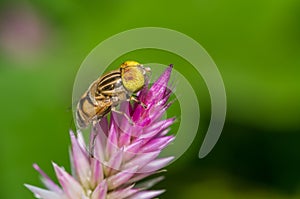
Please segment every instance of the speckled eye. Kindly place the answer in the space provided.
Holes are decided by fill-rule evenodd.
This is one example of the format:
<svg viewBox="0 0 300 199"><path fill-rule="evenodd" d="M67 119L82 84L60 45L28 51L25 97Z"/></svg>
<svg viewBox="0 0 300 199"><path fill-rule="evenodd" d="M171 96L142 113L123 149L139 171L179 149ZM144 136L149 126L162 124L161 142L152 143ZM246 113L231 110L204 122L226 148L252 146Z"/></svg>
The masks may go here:
<svg viewBox="0 0 300 199"><path fill-rule="evenodd" d="M123 69L121 74L122 82L125 88L130 92L135 92L139 91L144 85L145 84L145 80L144 73L142 69L139 65L137 66L129 66Z"/></svg>

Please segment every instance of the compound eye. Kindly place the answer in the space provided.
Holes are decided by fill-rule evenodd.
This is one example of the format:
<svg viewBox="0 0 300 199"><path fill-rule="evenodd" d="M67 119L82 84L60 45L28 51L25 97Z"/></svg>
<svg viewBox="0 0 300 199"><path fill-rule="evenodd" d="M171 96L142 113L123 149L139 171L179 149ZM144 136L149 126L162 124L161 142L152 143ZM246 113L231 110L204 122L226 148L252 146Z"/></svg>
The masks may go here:
<svg viewBox="0 0 300 199"><path fill-rule="evenodd" d="M128 67L123 69L122 74L122 82L124 86L128 91L132 92L136 92L140 90L144 85L145 81L143 72L140 68L141 67L134 67Z"/></svg>
<svg viewBox="0 0 300 199"><path fill-rule="evenodd" d="M134 61L125 61L121 66L122 69L124 69L128 67L135 67L140 65L138 62Z"/></svg>

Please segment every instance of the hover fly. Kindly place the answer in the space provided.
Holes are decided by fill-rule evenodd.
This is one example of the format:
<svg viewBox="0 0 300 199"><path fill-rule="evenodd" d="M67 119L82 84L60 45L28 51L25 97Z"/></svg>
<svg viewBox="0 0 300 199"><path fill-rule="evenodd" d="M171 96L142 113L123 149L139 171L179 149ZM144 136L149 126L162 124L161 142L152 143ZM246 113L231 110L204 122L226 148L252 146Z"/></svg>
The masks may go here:
<svg viewBox="0 0 300 199"><path fill-rule="evenodd" d="M87 127L91 123L99 121L111 111L119 113L123 115L132 123L130 118L124 113L120 111L116 110L116 108L121 102L126 101L134 101L140 104L145 108L147 107L143 103L138 100L134 94L141 90L145 84L147 78L150 72L150 68L146 67L135 61L126 61L121 65L119 69L110 72L100 77L91 84L87 90L82 96L79 101L77 105L76 116L76 122L78 127L82 129Z"/></svg>

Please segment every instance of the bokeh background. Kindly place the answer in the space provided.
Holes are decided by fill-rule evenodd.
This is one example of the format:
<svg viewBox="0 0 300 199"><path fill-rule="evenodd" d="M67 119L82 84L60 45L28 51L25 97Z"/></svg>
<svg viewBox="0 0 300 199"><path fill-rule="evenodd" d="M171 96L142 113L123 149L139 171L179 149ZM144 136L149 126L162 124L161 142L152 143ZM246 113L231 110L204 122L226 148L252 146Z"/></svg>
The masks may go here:
<svg viewBox="0 0 300 199"><path fill-rule="evenodd" d="M186 153L178 160L168 167L165 180L155 187L168 189L160 198L186 199L203 198L300 198L300 25L300 0L255 0L249 1L227 0L212 0L160 1L116 0L112 1L48 0L9 1L0 0L0 130L1 134L0 145L0 199L26 199L34 196L23 186L23 182L41 186L38 175L31 166L36 161L51 177L55 178L51 164L52 160L69 170L68 149L70 144L68 131L72 125L72 89L77 70L86 56L98 43L115 34L133 28L151 26L170 28L188 35L200 43L209 53L216 63L223 77L227 93L228 107L226 122L222 136L212 152L203 159L198 159L198 151L209 123L210 111L209 95L202 79L185 60L171 53L151 49L132 52L121 57L116 61L117 65L126 59L135 59L145 63L174 63L176 68L189 79L197 93L200 104L201 118L198 137Z"/></svg>

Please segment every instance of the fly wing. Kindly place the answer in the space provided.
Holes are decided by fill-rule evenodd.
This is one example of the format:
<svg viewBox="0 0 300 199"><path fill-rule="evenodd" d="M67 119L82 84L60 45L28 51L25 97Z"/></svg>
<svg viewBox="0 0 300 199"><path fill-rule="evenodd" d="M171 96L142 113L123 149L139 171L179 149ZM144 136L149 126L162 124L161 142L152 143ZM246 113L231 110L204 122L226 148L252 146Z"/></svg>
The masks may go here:
<svg viewBox="0 0 300 199"><path fill-rule="evenodd" d="M95 99L97 102L97 106L93 107L96 109L94 109L96 113L96 119L98 119L98 120L102 118L107 114L110 112L112 104L112 99L109 97L105 96L101 94L97 96L96 95Z"/></svg>
<svg viewBox="0 0 300 199"><path fill-rule="evenodd" d="M78 103L76 113L76 118L77 126L80 128L86 128L90 121L96 114L95 108L95 104L91 98L90 97L89 92L86 92L81 98L79 102Z"/></svg>
<svg viewBox="0 0 300 199"><path fill-rule="evenodd" d="M76 113L76 118L77 124L79 128L86 128L93 120L100 119L106 115L111 109L112 102L111 98L107 97L103 95L99 95L91 100L90 96L89 91L82 97L78 104L78 107Z"/></svg>

